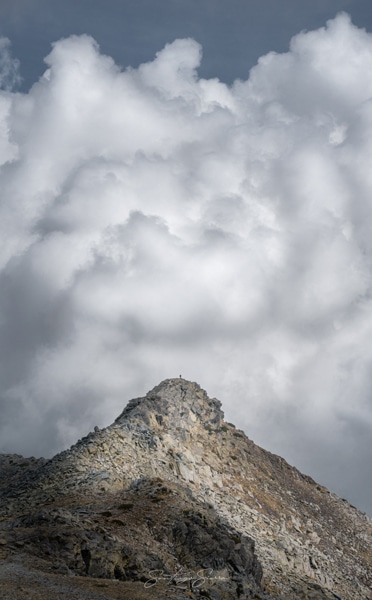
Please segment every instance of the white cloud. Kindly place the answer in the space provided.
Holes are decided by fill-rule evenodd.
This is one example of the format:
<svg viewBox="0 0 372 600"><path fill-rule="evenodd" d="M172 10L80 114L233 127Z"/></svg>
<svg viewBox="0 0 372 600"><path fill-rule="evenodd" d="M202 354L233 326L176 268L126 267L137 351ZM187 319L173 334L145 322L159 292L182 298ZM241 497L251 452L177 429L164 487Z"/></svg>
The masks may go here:
<svg viewBox="0 0 372 600"><path fill-rule="evenodd" d="M2 403L2 451L51 454L95 426L111 423L128 399L143 393L164 378L179 375L196 381L223 400L226 414L261 444L278 452L361 505L370 507L366 485L372 424L371 381L371 224L372 85L368 77L372 64L372 36L354 27L343 13L321 30L297 35L288 53L263 56L246 81L228 87L217 80L201 80L197 74L202 49L193 39L177 40L158 53L154 61L122 72L88 35L60 40L46 59L47 71L26 95L3 91L0 96L0 182L2 193L0 209L0 391ZM3 44L3 64L8 60L8 46Z"/></svg>
<svg viewBox="0 0 372 600"><path fill-rule="evenodd" d="M19 73L19 60L12 58L10 51L10 40L4 37L0 37L0 89L10 91L20 83L21 79Z"/></svg>

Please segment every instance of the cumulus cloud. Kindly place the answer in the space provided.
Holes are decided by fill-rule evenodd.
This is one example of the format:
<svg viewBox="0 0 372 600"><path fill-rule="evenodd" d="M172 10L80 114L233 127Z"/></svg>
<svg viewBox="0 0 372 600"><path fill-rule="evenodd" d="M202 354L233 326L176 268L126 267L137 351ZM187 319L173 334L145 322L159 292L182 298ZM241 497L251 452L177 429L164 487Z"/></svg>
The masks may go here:
<svg viewBox="0 0 372 600"><path fill-rule="evenodd" d="M177 40L158 52L154 60L135 69L120 70L88 35L57 41L46 60L47 70L26 95L4 90L0 96L0 241L0 345L1 451L49 455L70 444L94 426L112 422L129 398L142 394L166 377L184 375L221 399L228 419L243 427L252 439L283 456L371 512L370 463L372 420L371 188L372 128L372 36L352 25L348 16L342 13L320 30L296 35L287 54L271 53L261 58L246 81L236 81L230 88L216 79L200 79L197 70L203 53L193 39ZM3 64L7 64L8 45L2 46Z"/></svg>

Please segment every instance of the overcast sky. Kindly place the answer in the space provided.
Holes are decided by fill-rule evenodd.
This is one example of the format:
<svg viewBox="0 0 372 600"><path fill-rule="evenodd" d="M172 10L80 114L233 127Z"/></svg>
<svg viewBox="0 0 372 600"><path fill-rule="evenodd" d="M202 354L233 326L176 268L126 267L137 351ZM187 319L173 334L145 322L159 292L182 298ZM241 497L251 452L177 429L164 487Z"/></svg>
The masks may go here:
<svg viewBox="0 0 372 600"><path fill-rule="evenodd" d="M372 513L372 229L372 33L371 1L297 0L165 0L105 1L3 0L0 6L0 361L0 451L49 456L76 441L95 426L111 424L130 398L142 395L165 378L183 375L222 400L226 418L245 430L253 441L276 453L367 512Z"/></svg>

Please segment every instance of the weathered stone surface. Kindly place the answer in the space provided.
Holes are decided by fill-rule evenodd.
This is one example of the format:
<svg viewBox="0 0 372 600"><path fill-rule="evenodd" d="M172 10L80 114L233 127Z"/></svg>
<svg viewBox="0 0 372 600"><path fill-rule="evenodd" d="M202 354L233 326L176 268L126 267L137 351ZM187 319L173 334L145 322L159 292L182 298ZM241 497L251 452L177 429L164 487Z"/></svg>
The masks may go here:
<svg viewBox="0 0 372 600"><path fill-rule="evenodd" d="M274 455L258 447L241 431L224 421L220 403L211 398L196 384L179 378L163 381L144 397L131 401L111 426L90 433L68 450L48 461L9 455L0 456L0 535L8 544L1 546L2 557L12 561L22 549L23 557L42 560L57 572L146 583L149 571L161 571L164 575L156 577L156 586L166 585L177 593L187 593L179 587L185 584L191 594L212 598L279 598L283 600L314 598L371 599L372 525L371 519ZM213 570L201 588L189 589L196 569ZM186 570L190 576L178 577L171 577L181 569Z"/></svg>

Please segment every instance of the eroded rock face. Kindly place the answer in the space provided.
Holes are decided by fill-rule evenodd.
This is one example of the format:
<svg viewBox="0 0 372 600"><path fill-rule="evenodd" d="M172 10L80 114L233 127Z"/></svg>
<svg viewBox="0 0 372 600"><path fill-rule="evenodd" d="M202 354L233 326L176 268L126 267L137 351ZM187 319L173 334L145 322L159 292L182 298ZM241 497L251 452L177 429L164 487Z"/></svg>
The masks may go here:
<svg viewBox="0 0 372 600"><path fill-rule="evenodd" d="M170 379L163 382L152 390L143 398L131 400L118 418L115 423L124 425L129 422L145 424L153 430L158 432L176 428L178 437L185 438L198 430L199 427L208 427L219 428L223 420L224 414L221 409L221 402L216 399L210 399L206 393L198 384L189 382L182 379Z"/></svg>
<svg viewBox="0 0 372 600"><path fill-rule="evenodd" d="M241 597L263 599L271 599L261 590L262 569L255 553L253 540L241 534L221 519L212 507L198 501L179 484L173 484L157 479L144 479L134 482L128 490L82 507L75 504L57 508L45 506L40 510L36 506L26 515L7 520L3 527L9 554L17 549L28 552L30 556L46 560L55 572L126 581L141 581L148 590L164 580L183 591L218 600Z"/></svg>
<svg viewBox="0 0 372 600"><path fill-rule="evenodd" d="M204 569L210 574L203 588L205 597L216 598L338 598L346 599L371 598L372 534L371 519L286 463L283 459L261 449L232 425L224 421L220 401L210 398L197 384L177 378L164 381L145 396L131 401L111 426L91 433L68 450L47 461L26 462L22 457L3 459L4 468L11 477L0 479L2 498L0 536L6 543L0 546L0 551L8 557L17 552L17 542L30 555L43 548L60 568L91 576L143 581L149 571L163 572L166 580L179 569L194 573ZM201 595L202 589L196 588L187 591ZM39 520L41 510L45 517L45 527ZM181 593L179 580L171 584ZM43 531L43 538L35 537L35 532Z"/></svg>

